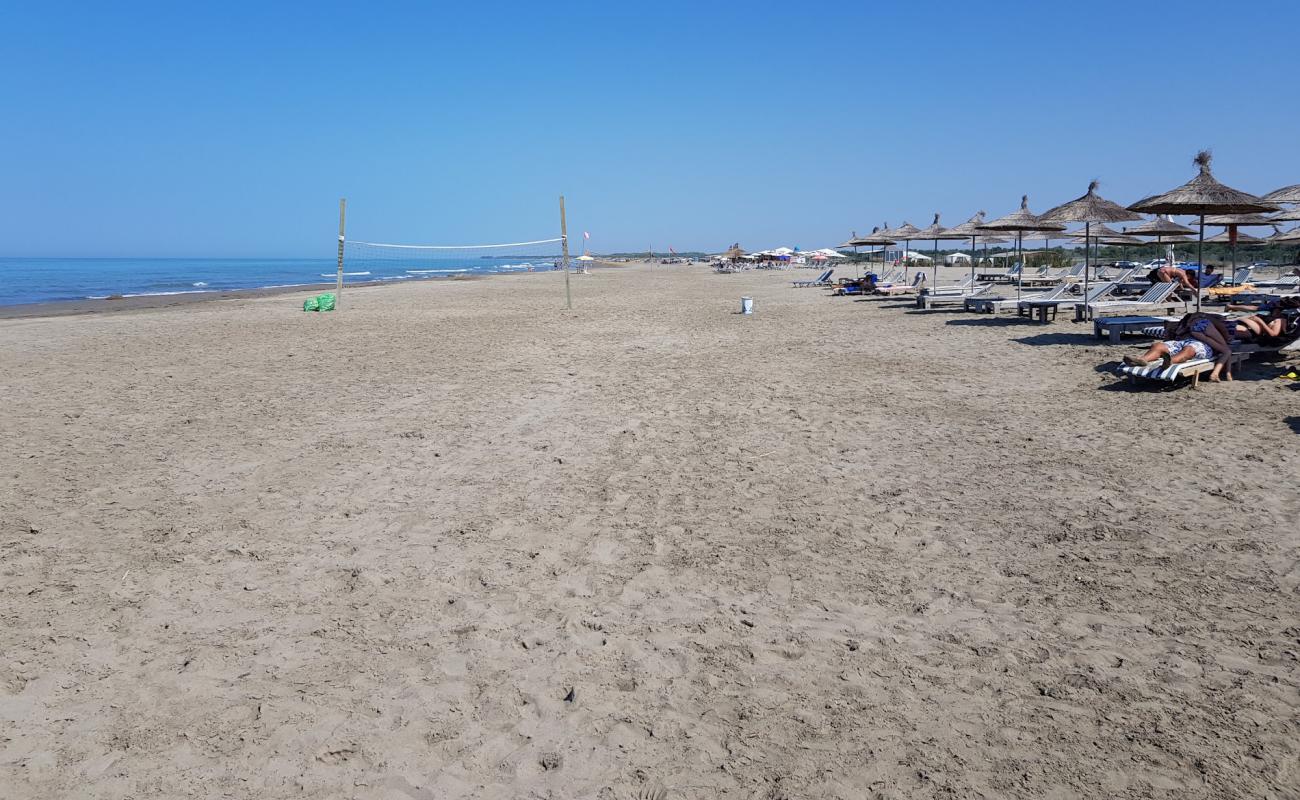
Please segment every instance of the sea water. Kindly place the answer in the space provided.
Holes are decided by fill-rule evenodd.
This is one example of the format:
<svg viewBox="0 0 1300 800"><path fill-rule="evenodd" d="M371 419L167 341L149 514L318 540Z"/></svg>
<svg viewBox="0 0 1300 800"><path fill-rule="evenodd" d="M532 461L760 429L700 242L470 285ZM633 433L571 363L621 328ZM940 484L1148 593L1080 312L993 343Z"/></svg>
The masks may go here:
<svg viewBox="0 0 1300 800"><path fill-rule="evenodd" d="M228 259L206 258L36 258L0 257L0 306L55 301L207 292L334 283L338 263L333 258L250 258ZM514 256L486 257L475 256L412 260L400 259L366 259L354 264L345 263L345 282L402 281L452 277L458 275L553 270L550 256Z"/></svg>

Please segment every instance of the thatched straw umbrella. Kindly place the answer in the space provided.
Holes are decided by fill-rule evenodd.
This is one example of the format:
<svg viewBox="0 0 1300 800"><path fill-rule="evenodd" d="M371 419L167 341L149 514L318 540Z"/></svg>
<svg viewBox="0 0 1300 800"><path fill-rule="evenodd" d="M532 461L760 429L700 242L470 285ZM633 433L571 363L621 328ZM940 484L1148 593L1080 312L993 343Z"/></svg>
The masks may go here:
<svg viewBox="0 0 1300 800"><path fill-rule="evenodd" d="M1279 204L1300 204L1300 184L1296 184L1273 191L1263 196L1259 199L1266 203Z"/></svg>
<svg viewBox="0 0 1300 800"><path fill-rule="evenodd" d="M723 254L724 258L731 261L738 261L746 255L746 252L736 243Z"/></svg>
<svg viewBox="0 0 1300 800"><path fill-rule="evenodd" d="M1289 209L1284 209L1268 216L1270 224L1279 222L1300 221L1300 207Z"/></svg>
<svg viewBox="0 0 1300 800"><path fill-rule="evenodd" d="M1269 216L1262 214L1231 214L1225 215L1206 216L1205 221L1206 225L1224 226L1228 241L1231 245L1231 265L1228 275L1234 286L1237 262L1236 253L1238 238L1245 235L1236 233L1239 227L1268 227L1273 225L1273 221ZM1257 244L1260 240L1254 237L1248 237L1242 240L1242 244L1251 244L1246 239L1252 240ZM1206 240L1216 242L1225 241L1217 236Z"/></svg>
<svg viewBox="0 0 1300 800"><path fill-rule="evenodd" d="M940 240L963 240L967 237L965 233L957 232L943 228L940 224L940 213L936 212L931 226L919 231L915 237L919 240L931 240L933 244L932 264L933 286L937 287L937 275L938 263L937 256L938 244Z"/></svg>
<svg viewBox="0 0 1300 800"><path fill-rule="evenodd" d="M1182 237L1194 232L1191 228L1187 228L1164 217L1159 216L1150 221L1134 227L1127 227L1122 231L1126 235L1148 237L1153 237L1158 249L1162 246L1168 244L1170 254L1169 259L1172 264L1172 244L1184 241Z"/></svg>
<svg viewBox="0 0 1300 800"><path fill-rule="evenodd" d="M977 241L983 241L987 244L1000 243L995 237L981 230L980 226L984 224L986 212L981 209L967 221L947 231L955 238L959 235L962 239L971 238L971 277L974 281L976 267L976 258L977 254L976 247Z"/></svg>
<svg viewBox="0 0 1300 800"><path fill-rule="evenodd" d="M881 246L881 252L882 272L884 263L884 247L897 243L892 239L883 235L880 227L874 227L870 235L853 240L856 244L866 246Z"/></svg>
<svg viewBox="0 0 1300 800"><path fill-rule="evenodd" d="M1088 296L1091 265L1089 238L1092 234L1092 225L1097 224L1138 220L1141 216L1111 201L1104 199L1095 193L1099 183L1096 179L1089 183L1087 192L1081 197L1051 209L1043 214L1041 218L1044 222L1081 222L1085 223L1084 234L1085 254L1084 277L1084 297ZM1117 232L1107 229L1108 235L1115 236Z"/></svg>
<svg viewBox="0 0 1300 800"><path fill-rule="evenodd" d="M1198 266L1203 268L1203 252L1205 216L1216 214L1247 214L1277 210L1276 206L1248 193L1233 189L1218 182L1210 172L1211 154L1207 151L1200 151L1194 159L1200 173L1189 182L1166 193L1141 200L1129 206L1130 210L1142 213L1197 215L1200 219L1198 253ZM1200 291L1197 291L1197 312L1201 308Z"/></svg>
<svg viewBox="0 0 1300 800"><path fill-rule="evenodd" d="M1090 232L1093 245L1099 250L1099 246L1117 246L1123 248L1122 257L1127 261L1127 248L1131 246L1140 246L1146 243L1137 237L1115 231L1103 224L1097 224L1088 229L1073 232L1070 237L1077 240L1081 239L1085 241L1085 247Z"/></svg>
<svg viewBox="0 0 1300 800"><path fill-rule="evenodd" d="M903 257L902 257L904 268L904 278L907 279L908 261L908 252L910 248L910 241L915 238L921 238L916 235L922 232L909 222L905 222L897 228L887 228L881 231L880 235L885 236L904 241Z"/></svg>
<svg viewBox="0 0 1300 800"><path fill-rule="evenodd" d="M1206 238L1204 241L1208 243L1239 243L1244 245L1253 244L1257 244L1265 240L1243 232L1238 232L1233 236L1232 231L1225 229L1224 231L1216 235Z"/></svg>
<svg viewBox="0 0 1300 800"><path fill-rule="evenodd" d="M1058 222L1044 220L1029 211L1027 195L1023 195L1020 208L1015 212L979 226L982 231L1012 231L1016 232L1017 257L1021 262L1021 268L1017 276L1017 300L1021 297L1023 285L1023 256L1023 234L1027 231L1063 231L1066 227Z"/></svg>

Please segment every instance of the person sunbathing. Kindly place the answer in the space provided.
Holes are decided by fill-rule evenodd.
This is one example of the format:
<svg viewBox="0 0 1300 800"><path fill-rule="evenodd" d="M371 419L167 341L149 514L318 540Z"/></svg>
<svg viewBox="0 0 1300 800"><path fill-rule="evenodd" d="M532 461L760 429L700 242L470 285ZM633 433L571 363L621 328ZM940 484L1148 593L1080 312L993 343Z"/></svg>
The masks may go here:
<svg viewBox="0 0 1300 800"><path fill-rule="evenodd" d="M1297 310L1300 310L1300 296L1287 296L1256 304L1227 305L1228 310L1245 310L1258 312L1253 314L1233 320L1237 327L1238 336L1255 340L1274 340L1286 338L1292 331L1296 324Z"/></svg>
<svg viewBox="0 0 1300 800"><path fill-rule="evenodd" d="M1197 286L1191 280L1187 271L1175 266L1161 266L1150 271L1147 276L1148 280L1153 284L1165 282L1172 282L1177 283L1180 290L1197 291Z"/></svg>
<svg viewBox="0 0 1300 800"><path fill-rule="evenodd" d="M1214 366L1208 379L1217 383L1230 363L1232 333L1223 320L1216 315L1196 312L1189 314L1180 320L1165 325L1167 339L1155 342L1141 357L1125 356L1122 361L1129 366L1146 367L1158 361L1163 362L1162 369L1196 359L1214 359ZM1230 369L1227 374L1228 381L1232 379Z"/></svg>

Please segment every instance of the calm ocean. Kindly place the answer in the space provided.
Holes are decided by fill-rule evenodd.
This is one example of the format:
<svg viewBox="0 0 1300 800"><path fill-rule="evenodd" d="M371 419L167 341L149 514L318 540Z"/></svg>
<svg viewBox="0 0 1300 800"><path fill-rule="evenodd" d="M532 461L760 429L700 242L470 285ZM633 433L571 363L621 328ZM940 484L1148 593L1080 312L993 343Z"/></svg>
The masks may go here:
<svg viewBox="0 0 1300 800"><path fill-rule="evenodd" d="M333 282L337 263L332 258L316 259L80 258L8 258L0 258L0 306L64 300L103 298L115 295L142 296L329 283ZM346 280L353 282L411 280L445 277L467 273L493 273L552 269L550 255L485 257L471 256L420 260L368 258L345 263Z"/></svg>

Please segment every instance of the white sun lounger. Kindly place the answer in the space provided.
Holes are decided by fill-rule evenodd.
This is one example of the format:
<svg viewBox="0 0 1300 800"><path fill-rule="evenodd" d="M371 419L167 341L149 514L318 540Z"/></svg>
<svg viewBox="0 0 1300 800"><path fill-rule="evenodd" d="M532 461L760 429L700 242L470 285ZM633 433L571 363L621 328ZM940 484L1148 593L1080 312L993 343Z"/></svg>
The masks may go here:
<svg viewBox="0 0 1300 800"><path fill-rule="evenodd" d="M1173 282L1155 283L1140 297L1134 300L1100 300L1092 302L1082 302L1075 305L1075 321L1085 321L1102 314L1129 315L1161 311L1171 314L1186 307L1186 302L1176 296L1177 284Z"/></svg>
<svg viewBox="0 0 1300 800"><path fill-rule="evenodd" d="M1022 300L1017 307L1018 316L1026 316L1047 324L1049 314L1054 319L1061 305L1075 302L1077 299L1066 294L1058 298L1050 298ZM1083 302L1095 302L1112 293L1118 285L1110 281L1092 286Z"/></svg>
<svg viewBox="0 0 1300 800"><path fill-rule="evenodd" d="M1071 284L1062 284L1049 290L1023 294L1021 297L988 297L976 296L966 298L964 306L966 311L978 313L991 313L995 314L1001 311L1018 309L1020 304L1029 301L1041 301L1068 300L1073 288Z"/></svg>

